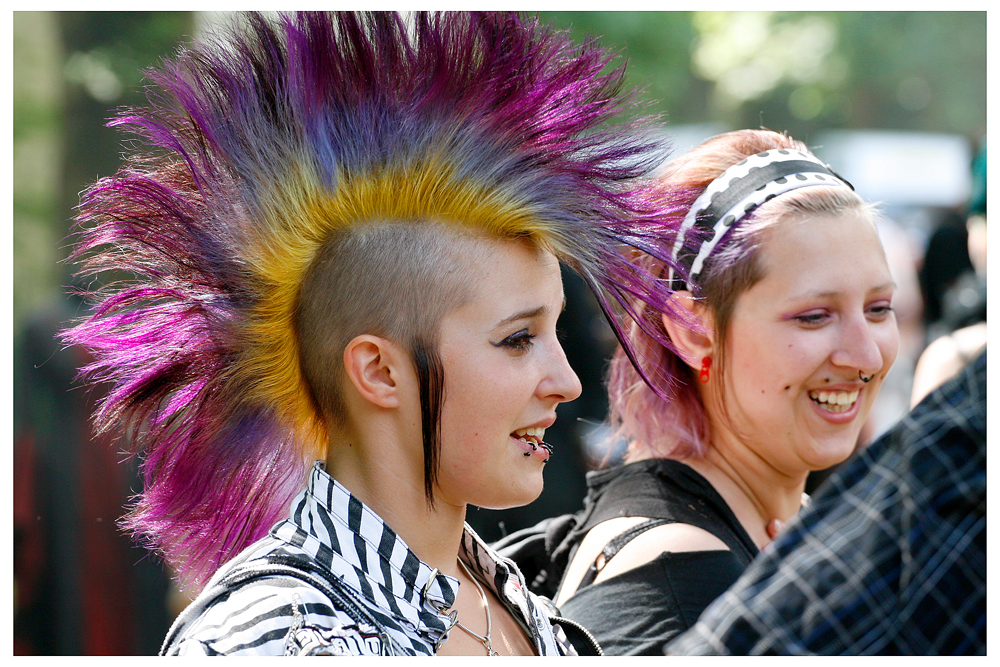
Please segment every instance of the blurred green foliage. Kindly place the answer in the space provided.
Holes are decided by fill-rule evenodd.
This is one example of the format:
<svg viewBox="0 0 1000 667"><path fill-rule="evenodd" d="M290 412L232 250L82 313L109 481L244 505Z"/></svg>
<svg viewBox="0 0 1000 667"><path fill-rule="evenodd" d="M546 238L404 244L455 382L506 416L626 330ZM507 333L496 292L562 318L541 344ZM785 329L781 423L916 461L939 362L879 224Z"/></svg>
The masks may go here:
<svg viewBox="0 0 1000 667"><path fill-rule="evenodd" d="M654 109L672 124L719 122L732 128L764 126L803 138L820 129L839 128L910 130L958 133L977 140L986 133L986 12L751 12L542 12L542 19L571 30L578 39L600 34L602 43L617 49L628 58L627 79L630 85L644 87Z"/></svg>
<svg viewBox="0 0 1000 667"><path fill-rule="evenodd" d="M539 12L542 21L570 30L577 41L596 39L600 45L620 55L619 64L623 58L626 63L626 83L631 87L640 88L652 111L673 123L703 122L711 90L710 83L693 75L691 68L691 54L695 48L698 32L693 23L694 12L577 12L559 11L555 12Z"/></svg>
<svg viewBox="0 0 1000 667"><path fill-rule="evenodd" d="M176 12L22 12L13 13L13 155L14 171L13 223L14 325L17 332L31 312L59 298L59 287L70 283L70 267L60 263L67 255L66 240L74 208L79 202L79 192L99 177L113 174L121 162L122 137L104 124L117 107L138 104L142 101L143 70L155 65L193 31L193 14Z"/></svg>

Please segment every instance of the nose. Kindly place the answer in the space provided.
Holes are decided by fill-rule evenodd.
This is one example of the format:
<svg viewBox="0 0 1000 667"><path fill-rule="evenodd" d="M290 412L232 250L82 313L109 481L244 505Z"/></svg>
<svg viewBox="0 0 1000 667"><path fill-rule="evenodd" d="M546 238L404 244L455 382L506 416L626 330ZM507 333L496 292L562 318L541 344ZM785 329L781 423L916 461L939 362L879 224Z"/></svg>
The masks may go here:
<svg viewBox="0 0 1000 667"><path fill-rule="evenodd" d="M536 389L536 393L539 398L557 403L571 401L579 397L582 392L582 386L578 376L569 364L562 346L557 341L553 348L553 352L550 357L548 371Z"/></svg>
<svg viewBox="0 0 1000 667"><path fill-rule="evenodd" d="M831 358L835 365L849 369L849 375L855 375L855 369L866 377L887 369L894 359L896 346L888 338L896 337L892 340L899 340L895 322L871 322L862 314L851 319L841 336L839 344Z"/></svg>

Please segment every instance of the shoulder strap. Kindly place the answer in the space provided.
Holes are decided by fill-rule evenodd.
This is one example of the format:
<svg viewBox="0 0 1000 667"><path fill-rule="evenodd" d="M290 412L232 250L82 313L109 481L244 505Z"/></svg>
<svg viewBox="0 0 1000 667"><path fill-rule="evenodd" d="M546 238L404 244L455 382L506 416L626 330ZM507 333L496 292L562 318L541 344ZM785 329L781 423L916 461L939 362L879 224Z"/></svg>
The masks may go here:
<svg viewBox="0 0 1000 667"><path fill-rule="evenodd" d="M590 511L569 536L572 545L577 546L592 527L609 519L625 516L666 518L703 529L721 539L744 565L748 565L759 551L728 505L709 482L692 468L682 462L669 459L650 459L626 465L618 474L608 481L594 500Z"/></svg>
<svg viewBox="0 0 1000 667"><path fill-rule="evenodd" d="M641 534L658 526L675 522L671 519L654 518L640 523L622 532L607 543L590 567L578 585L578 589L591 585L599 572L606 566L607 562L627 544Z"/></svg>

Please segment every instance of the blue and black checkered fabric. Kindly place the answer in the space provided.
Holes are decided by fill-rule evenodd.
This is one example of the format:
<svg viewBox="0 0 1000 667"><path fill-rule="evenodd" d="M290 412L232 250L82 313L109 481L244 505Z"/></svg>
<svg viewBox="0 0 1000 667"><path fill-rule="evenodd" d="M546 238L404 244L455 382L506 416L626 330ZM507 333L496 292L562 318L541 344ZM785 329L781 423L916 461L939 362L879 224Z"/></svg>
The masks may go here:
<svg viewBox="0 0 1000 667"><path fill-rule="evenodd" d="M857 455L829 479L782 536L763 552L733 586L704 612L696 625L665 647L673 655L704 654L750 655L771 654L896 654L911 655L986 654L986 352L981 353L960 375L924 399L894 429Z"/></svg>

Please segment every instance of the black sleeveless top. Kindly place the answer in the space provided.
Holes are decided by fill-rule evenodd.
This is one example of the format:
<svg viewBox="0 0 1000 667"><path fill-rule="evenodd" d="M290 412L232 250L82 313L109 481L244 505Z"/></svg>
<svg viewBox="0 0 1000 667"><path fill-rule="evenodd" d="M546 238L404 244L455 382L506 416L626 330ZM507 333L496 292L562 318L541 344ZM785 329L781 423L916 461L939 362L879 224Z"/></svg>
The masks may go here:
<svg viewBox="0 0 1000 667"><path fill-rule="evenodd" d="M697 526L718 537L731 551L666 552L644 565L596 584L583 586L560 607L563 616L576 621L591 631L607 655L663 655L663 647L671 639L693 625L703 610L735 581L759 551L729 507L708 481L690 467L674 460L657 459L637 462L606 470L587 473L588 494L576 524L556 550L574 552L590 529L603 521L618 517L641 516Z"/></svg>

